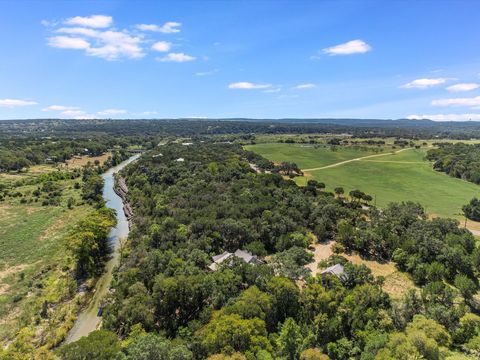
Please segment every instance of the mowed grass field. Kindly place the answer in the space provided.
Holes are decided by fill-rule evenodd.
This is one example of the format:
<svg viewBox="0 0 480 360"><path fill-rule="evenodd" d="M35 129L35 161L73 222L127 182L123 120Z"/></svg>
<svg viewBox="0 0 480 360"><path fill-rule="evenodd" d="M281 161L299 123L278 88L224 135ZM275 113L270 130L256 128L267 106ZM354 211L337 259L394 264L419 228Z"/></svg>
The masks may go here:
<svg viewBox="0 0 480 360"><path fill-rule="evenodd" d="M337 166L306 172L304 177L296 177L298 185L304 185L308 179L315 179L325 183L330 191L339 186L344 187L346 193L354 189L358 189L376 198L376 205L382 207L391 202L412 200L421 203L429 214L446 217L461 218L461 208L475 196L480 196L480 187L472 183L450 177L445 174L432 170L432 163L425 160L426 149L408 149L396 154L391 154L392 149L385 150L385 155L350 162ZM246 147L250 150L255 151L274 162L287 161L295 162L302 169L316 168L334 164L334 163L370 155L367 151L357 151L356 155L353 150L347 148L333 152L328 148L314 149L304 148L296 144L260 144Z"/></svg>
<svg viewBox="0 0 480 360"><path fill-rule="evenodd" d="M363 147L357 146L347 147L335 146L335 151L330 150L334 147L326 145L293 144L281 143L264 143L255 145L248 145L244 147L246 150L255 151L271 161L278 163L283 162L295 162L301 169L305 169L329 165L339 162L355 158L376 154L383 149L371 147ZM384 151L388 154L388 149Z"/></svg>

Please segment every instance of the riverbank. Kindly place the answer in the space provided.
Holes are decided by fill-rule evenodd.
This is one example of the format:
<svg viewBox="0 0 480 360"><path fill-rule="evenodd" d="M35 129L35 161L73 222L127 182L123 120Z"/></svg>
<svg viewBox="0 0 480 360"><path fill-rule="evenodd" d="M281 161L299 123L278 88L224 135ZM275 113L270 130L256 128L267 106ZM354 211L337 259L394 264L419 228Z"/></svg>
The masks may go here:
<svg viewBox="0 0 480 360"><path fill-rule="evenodd" d="M124 178L123 177L119 177L114 187L114 190L117 195L122 199L123 203L123 211L127 219L129 227L130 230L133 224L133 210L127 199L128 189Z"/></svg>
<svg viewBox="0 0 480 360"><path fill-rule="evenodd" d="M112 255L110 259L106 264L104 273L97 281L93 295L87 307L78 316L73 326L65 340L65 343L70 343L75 341L95 330L101 325L101 317L99 313L104 298L108 293L113 276L113 270L118 264L120 259L118 250L122 239L127 238L129 231L129 221L124 211L124 199L117 194L118 190L115 185L115 179L114 175L126 166L138 158L141 154L136 154L125 161L105 172L102 176L104 183L103 196L107 207L116 210L117 224L110 232L108 240L112 248Z"/></svg>

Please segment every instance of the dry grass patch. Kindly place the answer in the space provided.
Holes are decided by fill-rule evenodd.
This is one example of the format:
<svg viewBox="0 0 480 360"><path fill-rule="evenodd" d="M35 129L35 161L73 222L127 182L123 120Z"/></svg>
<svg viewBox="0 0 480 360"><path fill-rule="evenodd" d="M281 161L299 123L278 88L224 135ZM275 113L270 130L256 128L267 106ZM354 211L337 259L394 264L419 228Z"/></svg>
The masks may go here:
<svg viewBox="0 0 480 360"><path fill-rule="evenodd" d="M346 258L351 262L356 265L366 265L371 270L373 275L377 277L380 276L386 277L391 275L397 271L394 262L388 262L382 263L372 260L367 260L362 258L357 254L348 254L344 253L340 255Z"/></svg>
<svg viewBox="0 0 480 360"><path fill-rule="evenodd" d="M388 262L382 263L372 260L367 260L362 258L357 254L350 254L342 253L341 255L356 265L365 265L370 269L375 277L383 276L385 279L383 290L394 298L399 297L408 290L416 287L408 275L399 271L398 270L393 262ZM318 264L322 261L328 259L333 254L332 247L335 242L333 240L325 243L320 243L312 245L314 257L314 261L306 266L311 270L312 277L316 275L321 271L318 268Z"/></svg>
<svg viewBox="0 0 480 360"><path fill-rule="evenodd" d="M31 166L28 170L28 173L33 174L41 174L50 172L56 169L51 165L33 165L35 166Z"/></svg>
<svg viewBox="0 0 480 360"><path fill-rule="evenodd" d="M0 204L0 217L5 217L9 215L10 214L11 206L6 204L2 204L1 206Z"/></svg>
<svg viewBox="0 0 480 360"><path fill-rule="evenodd" d="M94 157L86 156L75 156L71 159L66 161L65 166L71 169L80 168L88 164L89 163L93 164L97 159L100 163L100 165L103 165L108 158L112 156L112 152L108 152L104 154L103 155Z"/></svg>
<svg viewBox="0 0 480 360"><path fill-rule="evenodd" d="M384 291L394 298L398 298L407 291L411 289L415 289L417 288L413 282L408 276L408 275L399 271L395 271L395 272L386 277L383 287L382 287Z"/></svg>
<svg viewBox="0 0 480 360"><path fill-rule="evenodd" d="M2 280L9 276L19 272L25 269L28 265L26 264L18 264L20 265L12 266L11 266L4 270L0 271L0 282L4 281Z"/></svg>

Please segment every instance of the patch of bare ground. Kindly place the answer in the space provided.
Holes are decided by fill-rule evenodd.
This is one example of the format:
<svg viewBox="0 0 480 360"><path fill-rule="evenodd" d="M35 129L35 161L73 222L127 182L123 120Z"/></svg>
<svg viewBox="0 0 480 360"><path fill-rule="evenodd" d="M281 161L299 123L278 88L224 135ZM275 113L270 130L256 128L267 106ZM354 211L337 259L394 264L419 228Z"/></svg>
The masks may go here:
<svg viewBox="0 0 480 360"><path fill-rule="evenodd" d="M480 236L480 222L475 221L471 220L467 220L465 224L465 220L463 220L462 226L466 226L466 228L472 232L475 236Z"/></svg>
<svg viewBox="0 0 480 360"><path fill-rule="evenodd" d="M8 284L0 284L0 296L7 294L10 288L10 285Z"/></svg>
<svg viewBox="0 0 480 360"><path fill-rule="evenodd" d="M21 265L11 266L4 270L0 271L0 282L2 282L4 278L21 271L25 269L28 265L26 264L19 264Z"/></svg>
<svg viewBox="0 0 480 360"><path fill-rule="evenodd" d="M398 271L393 262L389 262L381 263L377 261L364 259L357 254L350 254L342 253L340 255L346 258L354 264L367 266L375 277L382 276L386 279L382 289L394 298L400 296L409 289L415 288L413 281L409 278L407 274ZM311 270L313 276L319 273L318 264L329 257L333 254L332 247L335 242L333 241L323 243L313 244L314 261L306 266Z"/></svg>
<svg viewBox="0 0 480 360"><path fill-rule="evenodd" d="M11 206L10 206L6 204L2 204L1 206L0 204L0 217L3 217L1 218L8 216L10 212Z"/></svg>
<svg viewBox="0 0 480 360"><path fill-rule="evenodd" d="M88 164L89 163L94 164L97 159L102 166L106 160L113 155L112 154L111 152L108 152L104 154L103 155L94 157L86 156L75 156L69 160L66 161L64 165L65 166L71 169L80 168Z"/></svg>
<svg viewBox="0 0 480 360"><path fill-rule="evenodd" d="M311 271L312 276L314 276L320 272L318 268L318 264L322 261L330 257L333 253L331 248L334 242L332 241L328 241L330 242L318 243L310 246L313 248L314 260L312 263L306 265Z"/></svg>

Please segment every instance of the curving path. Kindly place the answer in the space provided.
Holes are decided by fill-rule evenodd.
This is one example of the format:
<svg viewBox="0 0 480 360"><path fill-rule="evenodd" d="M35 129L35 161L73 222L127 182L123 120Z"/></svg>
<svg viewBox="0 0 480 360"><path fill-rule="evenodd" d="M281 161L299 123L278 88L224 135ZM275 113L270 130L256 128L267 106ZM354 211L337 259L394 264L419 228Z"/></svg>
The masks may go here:
<svg viewBox="0 0 480 360"><path fill-rule="evenodd" d="M335 167L346 164L351 162L360 161L366 159L384 156L391 155L392 155L392 152L387 152L389 153L383 153L379 154L369 155L362 157L352 159L343 161L336 163L320 167L307 169L302 169L302 171L307 171L305 172L320 170ZM396 154L405 151L415 149L413 148L404 148L393 152L393 154Z"/></svg>

